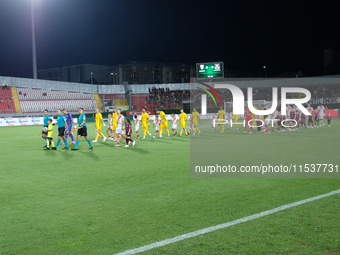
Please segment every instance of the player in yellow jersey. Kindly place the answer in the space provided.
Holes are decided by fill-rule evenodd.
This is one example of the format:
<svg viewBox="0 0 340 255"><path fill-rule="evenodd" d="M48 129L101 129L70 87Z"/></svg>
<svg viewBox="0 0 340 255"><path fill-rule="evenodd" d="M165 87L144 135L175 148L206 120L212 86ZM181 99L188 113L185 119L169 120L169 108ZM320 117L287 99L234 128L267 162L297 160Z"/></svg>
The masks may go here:
<svg viewBox="0 0 340 255"><path fill-rule="evenodd" d="M188 136L188 134L185 128L185 122L187 122L189 126L189 121L188 121L186 113L185 114L183 109L180 109L180 117L181 127L181 131L179 135L180 136L181 136L183 131L185 131L185 136Z"/></svg>
<svg viewBox="0 0 340 255"><path fill-rule="evenodd" d="M113 108L112 119L112 131L115 136L116 131L115 133L117 126L117 116L118 116L116 108ZM116 137L112 136L112 140L115 140L115 138Z"/></svg>
<svg viewBox="0 0 340 255"><path fill-rule="evenodd" d="M95 111L96 111L95 120L96 136L95 140L91 141L93 142L97 142L98 136L100 135L103 141L104 142L105 142L107 138L105 136L101 131L102 123L105 128L105 123L104 123L102 115L99 111L99 108L96 108Z"/></svg>
<svg viewBox="0 0 340 255"><path fill-rule="evenodd" d="M200 119L199 114L196 110L196 108L193 108L192 116L192 120L194 129L194 133L193 135L197 134L196 133L196 129L198 132L198 136L201 132L197 127L198 123L198 119L200 124L201 124L201 120Z"/></svg>
<svg viewBox="0 0 340 255"><path fill-rule="evenodd" d="M222 106L220 106L220 110L218 112L218 123L220 124L218 124L221 128L222 129L221 133L225 132L224 131L224 125L222 123L224 122L225 118L225 112L222 108Z"/></svg>
<svg viewBox="0 0 340 255"><path fill-rule="evenodd" d="M150 138L152 138L152 134L150 134L148 130L149 124L149 116L147 112L146 111L146 107L143 107L141 115L142 122L142 126L144 133L144 135L142 139L143 140L145 139L145 135L148 134L149 134Z"/></svg>
<svg viewBox="0 0 340 255"><path fill-rule="evenodd" d="M162 111L156 110L156 115L157 113L160 117L160 128L159 137L156 138L162 138L162 134L163 128L165 129L168 135L167 138L170 138L170 134L168 128L168 121L166 116L164 112Z"/></svg>
<svg viewBox="0 0 340 255"><path fill-rule="evenodd" d="M52 119L48 119L48 127L44 127L45 130L43 131L47 132L46 145L46 146L45 150L49 150L50 144L51 142L52 148L54 147L53 136L54 133L53 128Z"/></svg>
<svg viewBox="0 0 340 255"><path fill-rule="evenodd" d="M237 131L238 129L238 124L236 122L238 121L239 117L238 115L233 113L233 119L236 124L235 125ZM234 130L234 127L233 128Z"/></svg>

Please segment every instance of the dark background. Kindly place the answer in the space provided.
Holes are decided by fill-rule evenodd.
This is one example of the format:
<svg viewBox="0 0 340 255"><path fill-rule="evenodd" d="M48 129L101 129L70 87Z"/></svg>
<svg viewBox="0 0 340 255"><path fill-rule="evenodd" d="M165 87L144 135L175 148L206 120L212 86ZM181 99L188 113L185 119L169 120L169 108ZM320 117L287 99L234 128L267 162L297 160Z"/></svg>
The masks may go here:
<svg viewBox="0 0 340 255"><path fill-rule="evenodd" d="M35 0L35 15L38 70L42 69L87 63L109 65L124 63L131 60L144 61L176 62L188 64L210 61L223 61L226 68L251 72L258 74L263 71L263 65L267 66L268 76L274 76L282 73L300 70L306 75L323 75L323 52L325 40L332 39L337 47L339 40L339 19L340 1L331 0L321 1L202 1L120 0ZM32 77L32 58L30 0L0 0L0 76Z"/></svg>

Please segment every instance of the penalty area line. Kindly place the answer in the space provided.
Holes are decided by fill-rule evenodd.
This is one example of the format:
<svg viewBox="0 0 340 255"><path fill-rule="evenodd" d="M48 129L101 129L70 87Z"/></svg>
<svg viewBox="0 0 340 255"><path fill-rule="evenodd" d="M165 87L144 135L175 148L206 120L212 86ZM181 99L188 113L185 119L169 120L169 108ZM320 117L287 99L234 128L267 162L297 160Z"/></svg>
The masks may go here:
<svg viewBox="0 0 340 255"><path fill-rule="evenodd" d="M221 229L225 228L241 223L256 219L265 216L281 211L294 207L310 202L318 200L327 197L337 194L340 194L340 189L331 192L316 196L296 202L289 204L284 205L270 210L265 211L255 214L242 218L232 221L214 226L191 232L172 238L167 239L137 248L114 254L115 255L128 255L135 254L150 250L155 248L160 247L193 237L215 231Z"/></svg>

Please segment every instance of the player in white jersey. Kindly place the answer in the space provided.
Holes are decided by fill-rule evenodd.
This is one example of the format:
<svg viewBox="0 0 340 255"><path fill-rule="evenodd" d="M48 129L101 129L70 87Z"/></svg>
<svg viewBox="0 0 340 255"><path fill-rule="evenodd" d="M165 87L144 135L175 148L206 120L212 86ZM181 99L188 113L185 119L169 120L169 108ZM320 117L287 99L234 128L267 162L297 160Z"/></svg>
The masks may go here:
<svg viewBox="0 0 340 255"><path fill-rule="evenodd" d="M318 115L320 123L320 127L325 125L323 121L323 119L325 116L325 109L323 105L320 105L318 108Z"/></svg>
<svg viewBox="0 0 340 255"><path fill-rule="evenodd" d="M155 118L154 122L153 120L153 125L155 128L155 136L154 134L153 138L157 138L156 137L157 132L159 135L160 125L160 119L158 115L156 115Z"/></svg>
<svg viewBox="0 0 340 255"><path fill-rule="evenodd" d="M106 134L107 133L109 137L108 140L112 140L113 142L113 137L112 122L112 114L109 113L108 116L108 129L106 130Z"/></svg>
<svg viewBox="0 0 340 255"><path fill-rule="evenodd" d="M190 126L188 134L189 132L189 135L191 131L194 131L193 119L191 115L190 120Z"/></svg>
<svg viewBox="0 0 340 255"><path fill-rule="evenodd" d="M227 127L227 131L228 129L231 124L232 118L232 114L227 112L226 114L227 122L228 120Z"/></svg>
<svg viewBox="0 0 340 255"><path fill-rule="evenodd" d="M115 146L119 147L120 146L119 141L121 137L122 133L123 135L124 121L124 117L121 113L121 109L118 109L117 112L117 120L116 137L117 145Z"/></svg>
<svg viewBox="0 0 340 255"><path fill-rule="evenodd" d="M180 119L181 118L177 117L176 116L173 112L172 115L172 131L174 132L174 136L176 136L177 132L177 125L180 120Z"/></svg>
<svg viewBox="0 0 340 255"><path fill-rule="evenodd" d="M277 118L278 114L278 108L280 107L277 107L274 112L273 112L271 117L272 117L273 120L275 120ZM273 121L274 130L275 132L276 130L277 121Z"/></svg>
<svg viewBox="0 0 340 255"><path fill-rule="evenodd" d="M264 117L265 133L265 134L269 134L271 130L270 127L272 116L272 114L268 115L265 115ZM265 110L268 110L268 106L266 104L264 107Z"/></svg>
<svg viewBox="0 0 340 255"><path fill-rule="evenodd" d="M140 120L139 120L137 115L134 115L134 121L135 121L134 125L135 131L137 135L137 138L135 139L139 139L139 134Z"/></svg>
<svg viewBox="0 0 340 255"><path fill-rule="evenodd" d="M313 109L314 111L313 107L310 106L310 104L307 104L307 111L311 113L312 113L313 116ZM311 124L311 126L309 121L310 119L309 117L308 119L308 127L306 128L313 128L313 120Z"/></svg>
<svg viewBox="0 0 340 255"><path fill-rule="evenodd" d="M292 109L290 105L288 103L286 106L286 115L285 119L291 119ZM286 121L286 124L287 126L291 126L291 122L290 121ZM291 131L291 128L287 127L287 132L288 130Z"/></svg>
<svg viewBox="0 0 340 255"><path fill-rule="evenodd" d="M212 112L210 119L211 126L212 128L212 132L216 131L216 129L213 124L216 119L216 115L213 113Z"/></svg>

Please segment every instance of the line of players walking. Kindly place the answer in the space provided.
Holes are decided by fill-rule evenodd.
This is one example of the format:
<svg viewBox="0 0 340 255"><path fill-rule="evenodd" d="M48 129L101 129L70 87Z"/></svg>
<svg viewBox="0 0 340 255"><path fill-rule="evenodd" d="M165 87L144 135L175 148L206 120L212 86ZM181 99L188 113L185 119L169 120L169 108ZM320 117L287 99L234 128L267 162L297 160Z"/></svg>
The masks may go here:
<svg viewBox="0 0 340 255"><path fill-rule="evenodd" d="M65 150L69 149L67 141L68 136L70 136L72 140L71 144L75 144L75 147L71 150L78 150L81 136L85 138L89 145L89 149L93 149L92 144L97 142L100 136L104 142L108 139L117 142L116 147L120 147L120 140L122 136L126 141L125 147L134 146L136 142L131 138L132 132L132 125L130 119L123 116L120 109L113 109L113 113L108 115L108 128L106 131L108 138L101 132L102 127L106 127L103 117L98 108L96 109L95 122L95 140L91 142L87 135L86 116L82 108L80 108L78 121L79 125L77 128L72 116L66 109L58 110L58 116L56 122L52 124L52 119L49 115L48 110L44 110L44 126L41 133L44 140L46 140L45 150L57 150L59 145L66 145L61 149ZM164 111L156 110L157 114L153 123L155 130L155 134L153 135L147 130L150 126L149 115L146 110L146 108L143 108L140 120L136 114L134 117L134 124L133 126L138 139L140 138L139 131L140 125L142 125L143 131L142 141L148 134L150 138L156 138L161 139L164 129L167 133L167 138L170 138L170 133L168 127L168 121ZM179 122L181 125L180 137L184 131L186 137L191 132L186 130L186 122L189 126L188 118L185 112L181 108L179 117L172 113L172 130L175 137L177 134L177 126ZM198 121L201 122L198 112L194 109L191 120L192 129L195 135L197 130L200 135L200 131L197 127ZM53 139L55 125L58 125L58 140L55 146ZM73 134L77 130L77 139L75 143Z"/></svg>

